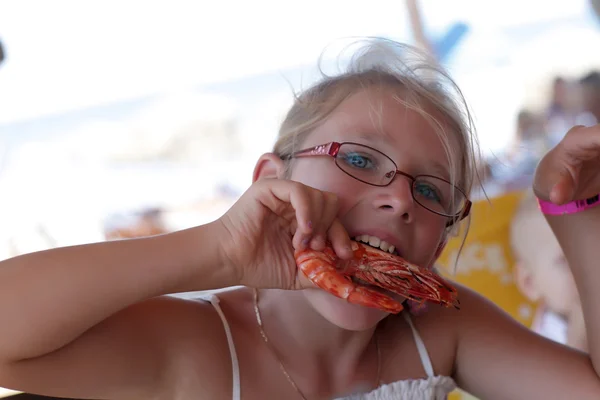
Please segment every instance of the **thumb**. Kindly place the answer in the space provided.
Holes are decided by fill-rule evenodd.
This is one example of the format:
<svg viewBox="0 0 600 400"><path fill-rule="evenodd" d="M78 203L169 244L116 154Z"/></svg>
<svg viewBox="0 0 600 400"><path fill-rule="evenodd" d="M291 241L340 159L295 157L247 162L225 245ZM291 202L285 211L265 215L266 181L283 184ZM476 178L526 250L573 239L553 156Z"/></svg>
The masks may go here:
<svg viewBox="0 0 600 400"><path fill-rule="evenodd" d="M574 197L575 187L574 177L570 174L566 173L563 173L557 183L553 186L549 195L551 201L555 204L561 205L572 201Z"/></svg>

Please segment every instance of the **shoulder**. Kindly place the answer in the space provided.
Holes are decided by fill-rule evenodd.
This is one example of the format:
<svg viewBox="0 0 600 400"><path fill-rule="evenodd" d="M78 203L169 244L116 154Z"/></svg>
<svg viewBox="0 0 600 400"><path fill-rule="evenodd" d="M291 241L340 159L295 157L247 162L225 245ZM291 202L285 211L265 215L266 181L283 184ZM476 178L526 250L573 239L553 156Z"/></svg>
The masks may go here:
<svg viewBox="0 0 600 400"><path fill-rule="evenodd" d="M163 338L161 346L167 350L164 385L165 394L172 398L178 397L174 391L185 393L202 393L207 396L213 394L218 397L225 390L230 390L232 383L232 355L227 331L232 334L234 346L238 347L238 343L243 331L240 321L245 300L244 291L232 290L234 291L212 294L208 293L196 296L183 298L174 296L167 296L154 300L156 304L152 308L155 313L154 334Z"/></svg>
<svg viewBox="0 0 600 400"><path fill-rule="evenodd" d="M553 396L557 393L572 393L575 398L588 398L589 393L598 393L598 381L597 376L590 363L588 355L540 336L483 296L464 286L457 285L460 295L461 309L454 312L446 310L438 316L439 321L431 324L436 327L439 338L449 331L454 338L455 352L451 357L453 365L453 377L461 388L482 398L533 398ZM505 385L503 380L498 380L499 376L510 377L514 385Z"/></svg>
<svg viewBox="0 0 600 400"><path fill-rule="evenodd" d="M439 332L444 332L444 336L457 349L464 340L474 336L479 336L485 331L501 327L505 328L512 327L516 329L527 329L505 311L481 294L461 284L453 283L459 292L460 309L448 308L436 305L429 305L427 313L419 317L412 317L424 336L430 335L439 336Z"/></svg>
<svg viewBox="0 0 600 400"><path fill-rule="evenodd" d="M195 351L204 351L217 352L227 350L227 343L221 318L208 297L189 299L172 296L161 296L136 305L130 313L136 317L132 318L132 323L143 324L146 328L147 334L156 337L157 346L161 347L166 354L167 364L171 368L182 362L182 357ZM200 362L208 357L204 356L194 359Z"/></svg>
<svg viewBox="0 0 600 400"><path fill-rule="evenodd" d="M500 319L512 320L513 319L484 297L467 287L454 283L458 290L461 306L460 310L427 303L427 311L417 316L410 314L410 319L414 325L416 333L423 342L433 366L436 375L442 375L453 376L455 369L455 364L460 344L469 337L477 335L481 332L482 325L488 324L487 330L492 326L503 325L493 321ZM418 366L421 362L414 338L415 334L401 314L389 316L385 322L385 336L395 338L393 347L390 351L396 358L396 362L400 356L405 361L409 356ZM423 374L423 369L419 368L416 373Z"/></svg>
<svg viewBox="0 0 600 400"><path fill-rule="evenodd" d="M248 307L248 295L246 289L238 289L211 293L203 293L190 297L166 296L157 301L157 305L153 308L161 315L160 329L172 340L177 339L176 347L180 345L187 346L201 347L206 346L214 349L225 350L229 353L229 346L227 340L229 332L236 331L239 324L243 322L243 317L248 313L244 310Z"/></svg>

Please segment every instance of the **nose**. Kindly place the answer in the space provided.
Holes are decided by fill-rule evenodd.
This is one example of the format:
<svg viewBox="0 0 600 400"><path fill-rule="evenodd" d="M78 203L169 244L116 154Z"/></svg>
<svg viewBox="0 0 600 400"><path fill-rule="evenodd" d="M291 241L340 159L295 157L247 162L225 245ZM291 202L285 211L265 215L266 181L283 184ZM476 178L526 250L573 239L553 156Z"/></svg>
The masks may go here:
<svg viewBox="0 0 600 400"><path fill-rule="evenodd" d="M391 217L401 217L407 223L414 221L415 203L412 193L412 179L397 173L392 182L387 186L378 188L378 193L374 200L374 206L379 210L387 213Z"/></svg>

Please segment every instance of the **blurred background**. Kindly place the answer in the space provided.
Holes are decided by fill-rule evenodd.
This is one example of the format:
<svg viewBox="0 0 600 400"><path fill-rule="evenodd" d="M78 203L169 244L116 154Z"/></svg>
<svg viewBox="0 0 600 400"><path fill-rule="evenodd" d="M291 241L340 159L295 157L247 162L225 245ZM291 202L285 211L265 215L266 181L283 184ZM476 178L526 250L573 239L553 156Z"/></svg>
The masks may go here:
<svg viewBox="0 0 600 400"><path fill-rule="evenodd" d="M139 229L170 230L199 224L219 217L251 182L251 172L258 155L271 149L281 120L292 99L292 92L310 84L316 77L316 58L339 38L368 35L383 36L429 48L452 73L473 109L486 162L481 168L489 175L488 196L511 186L516 164L527 174L540 151L538 138L556 139L577 118L589 119L578 97L577 81L600 65L600 22L589 0L551 3L531 0L511 0L495 3L466 0L438 1L373 0L369 5L333 0L322 2L304 0L301 7L289 2L245 1L137 1L1 0L0 5L0 35L4 57L0 74L0 258L51 246L80 243L135 233L126 231L136 225Z"/></svg>
<svg viewBox="0 0 600 400"><path fill-rule="evenodd" d="M197 225L219 218L249 185L257 156L272 149L279 123L293 99L292 92L308 85L317 77L316 60L327 45L335 48L337 40L355 36L383 36L426 48L451 72L473 110L483 157L480 170L488 198L493 198L528 187L537 160L575 124L591 124L600 119L600 2L589 0L550 2L539 0L507 0L500 2L469 0L371 0L369 4L342 0L287 2L224 0L218 1L0 0L0 40L2 44L0 71L0 259L50 247L154 234ZM333 68L337 59L324 57L325 66ZM484 192L476 189L472 197L483 200Z"/></svg>

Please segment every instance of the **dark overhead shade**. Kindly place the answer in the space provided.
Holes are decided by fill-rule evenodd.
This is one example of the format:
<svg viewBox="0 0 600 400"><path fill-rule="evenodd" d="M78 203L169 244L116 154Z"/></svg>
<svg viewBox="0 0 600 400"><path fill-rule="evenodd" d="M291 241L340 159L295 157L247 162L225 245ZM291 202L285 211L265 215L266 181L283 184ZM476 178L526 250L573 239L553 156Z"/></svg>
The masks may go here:
<svg viewBox="0 0 600 400"><path fill-rule="evenodd" d="M591 5L596 15L600 22L600 0L590 0Z"/></svg>

